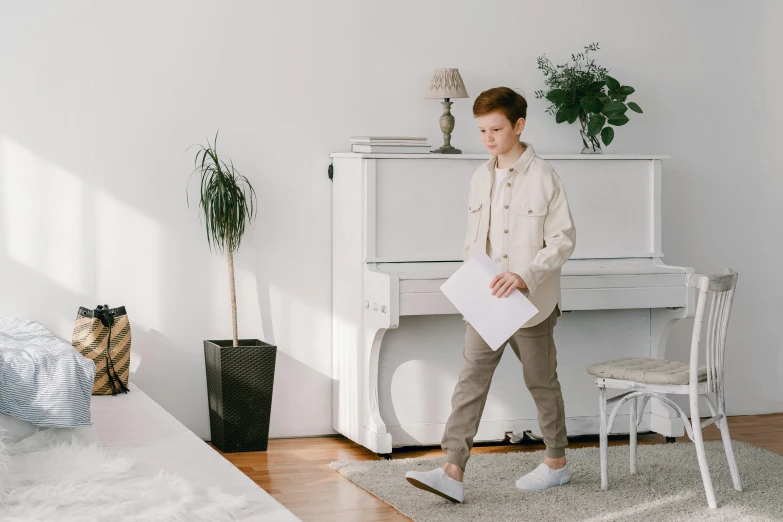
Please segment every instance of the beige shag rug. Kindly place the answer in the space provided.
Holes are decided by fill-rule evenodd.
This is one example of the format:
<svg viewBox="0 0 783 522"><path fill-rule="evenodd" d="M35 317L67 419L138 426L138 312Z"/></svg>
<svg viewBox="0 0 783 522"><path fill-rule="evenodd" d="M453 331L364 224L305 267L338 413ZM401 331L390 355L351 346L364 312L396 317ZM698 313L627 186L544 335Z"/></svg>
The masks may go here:
<svg viewBox="0 0 783 522"><path fill-rule="evenodd" d="M330 466L352 481L417 522L434 521L529 521L544 522L567 521L616 521L675 522L698 521L783 521L783 456L737 441L734 446L744 490L740 493L734 490L721 441L706 442L708 460L718 505L716 510L708 509L693 443L681 443L638 446L637 474L629 474L629 446L609 447L609 491L600 491L599 448L568 449L569 465L572 471L572 483L536 493L515 489L514 481L543 461L544 451L474 455L469 462L465 478L465 502L457 505L414 487L403 478L407 470L425 471L443 465L443 458L420 458L385 461L335 462Z"/></svg>

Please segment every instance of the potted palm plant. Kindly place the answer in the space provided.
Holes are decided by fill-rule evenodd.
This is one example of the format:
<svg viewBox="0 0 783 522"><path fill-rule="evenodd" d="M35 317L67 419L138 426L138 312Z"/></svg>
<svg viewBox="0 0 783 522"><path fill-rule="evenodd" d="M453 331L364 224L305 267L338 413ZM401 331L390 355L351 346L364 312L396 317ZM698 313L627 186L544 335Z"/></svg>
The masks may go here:
<svg viewBox="0 0 783 522"><path fill-rule="evenodd" d="M247 178L237 172L231 160L225 160L217 154L217 133L213 144L207 140L207 146L198 145L193 175L198 174L200 181L199 206L210 249L215 248L227 257L232 318L232 340L204 340L204 347L212 445L225 452L242 451L265 451L267 447L276 356L276 347L257 339L238 339L236 298L233 255L239 246L246 227L255 217L256 201L255 191Z"/></svg>

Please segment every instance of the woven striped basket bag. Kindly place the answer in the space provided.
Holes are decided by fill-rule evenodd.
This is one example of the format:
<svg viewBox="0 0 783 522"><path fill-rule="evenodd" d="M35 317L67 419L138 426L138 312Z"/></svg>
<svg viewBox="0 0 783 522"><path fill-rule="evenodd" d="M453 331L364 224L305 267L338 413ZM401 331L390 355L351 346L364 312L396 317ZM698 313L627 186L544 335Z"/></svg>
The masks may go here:
<svg viewBox="0 0 783 522"><path fill-rule="evenodd" d="M131 330L128 316L124 307L110 308L106 305L99 305L93 310L83 307L79 308L75 322L72 340L73 346L84 356L94 361L96 368L95 380L92 395L115 395L128 392L131 339Z"/></svg>

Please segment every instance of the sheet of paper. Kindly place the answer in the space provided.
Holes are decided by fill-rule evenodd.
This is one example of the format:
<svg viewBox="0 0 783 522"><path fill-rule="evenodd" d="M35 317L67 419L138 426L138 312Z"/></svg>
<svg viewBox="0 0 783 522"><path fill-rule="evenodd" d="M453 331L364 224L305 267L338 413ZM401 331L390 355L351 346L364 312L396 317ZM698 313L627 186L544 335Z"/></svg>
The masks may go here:
<svg viewBox="0 0 783 522"><path fill-rule="evenodd" d="M499 269L486 253L477 253L469 259L440 287L444 294L493 350L497 350L526 322L538 313L538 309L516 288L508 298L500 298L492 295L490 285L493 277L499 273Z"/></svg>

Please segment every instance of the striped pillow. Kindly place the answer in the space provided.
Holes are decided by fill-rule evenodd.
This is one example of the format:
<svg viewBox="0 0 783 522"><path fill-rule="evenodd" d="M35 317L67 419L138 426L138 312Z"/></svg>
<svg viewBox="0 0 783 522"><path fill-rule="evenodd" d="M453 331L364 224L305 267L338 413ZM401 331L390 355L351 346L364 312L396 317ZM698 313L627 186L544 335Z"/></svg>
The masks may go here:
<svg viewBox="0 0 783 522"><path fill-rule="evenodd" d="M95 364L80 354L70 343L54 335L38 322L12 317L0 317L0 412L29 422L37 426L58 427L91 426L90 402L95 373Z"/></svg>

